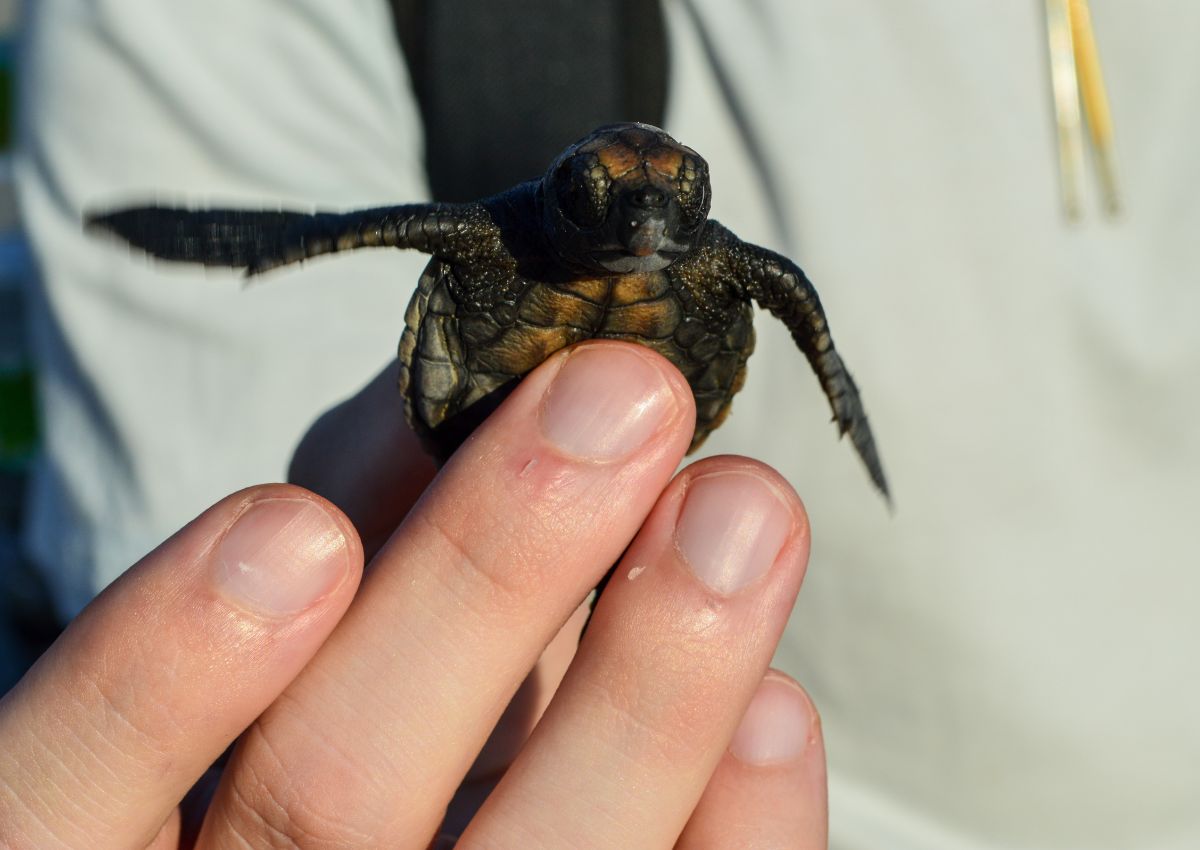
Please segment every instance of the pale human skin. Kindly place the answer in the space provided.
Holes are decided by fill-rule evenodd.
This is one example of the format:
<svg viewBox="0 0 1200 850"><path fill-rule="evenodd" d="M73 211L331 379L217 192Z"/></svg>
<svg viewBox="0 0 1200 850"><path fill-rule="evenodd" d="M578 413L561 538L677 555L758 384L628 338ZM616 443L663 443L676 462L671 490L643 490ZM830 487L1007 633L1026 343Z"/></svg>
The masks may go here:
<svg viewBox="0 0 1200 850"><path fill-rule="evenodd" d="M554 356L530 375L427 487L432 469L390 411L353 420L357 412L393 410L376 399L388 383L382 378L317 424L297 453L292 475L330 499L294 485L263 485L221 500L140 562L95 600L0 705L0 846L21 850L202 847L393 848L820 848L826 845L825 764L817 714L798 684L767 667L800 586L808 556L809 528L801 502L777 472L744 457L709 458L674 474L691 437L694 409L687 383L665 360L642 347L594 341ZM240 735L208 808L181 809L182 798ZM584 596L630 544L576 653ZM323 451L336 436L344 451ZM184 825L203 822L197 839Z"/></svg>

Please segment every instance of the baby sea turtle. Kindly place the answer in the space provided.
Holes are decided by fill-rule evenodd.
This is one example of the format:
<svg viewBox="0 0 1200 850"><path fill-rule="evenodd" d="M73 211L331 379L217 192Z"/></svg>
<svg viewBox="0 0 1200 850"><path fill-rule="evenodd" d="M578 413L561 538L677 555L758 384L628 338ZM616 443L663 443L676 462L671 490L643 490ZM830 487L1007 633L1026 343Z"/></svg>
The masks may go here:
<svg viewBox="0 0 1200 850"><path fill-rule="evenodd" d="M409 305L399 350L400 382L409 421L432 453L444 460L517 380L558 350L588 338L622 339L647 345L674 363L691 383L698 411L692 451L726 418L754 346L752 300L782 320L817 375L841 433L849 435L876 486L887 496L887 485L857 388L834 346L817 293L800 268L780 254L743 242L708 216L711 196L707 163L657 127L641 124L603 126L564 151L542 177L478 202L413 204L344 213L308 213L139 207L94 216L89 221L159 258L246 269L249 276L322 254L373 246L415 249L432 255Z"/></svg>

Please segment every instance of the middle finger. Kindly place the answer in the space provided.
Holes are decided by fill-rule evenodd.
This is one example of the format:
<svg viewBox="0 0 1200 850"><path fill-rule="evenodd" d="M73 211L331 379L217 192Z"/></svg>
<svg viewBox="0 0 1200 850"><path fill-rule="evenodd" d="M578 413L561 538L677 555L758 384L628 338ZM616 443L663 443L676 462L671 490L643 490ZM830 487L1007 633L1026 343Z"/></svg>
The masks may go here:
<svg viewBox="0 0 1200 850"><path fill-rule="evenodd" d="M246 735L215 801L201 846L224 846L232 837L242 846L351 846L424 847L437 828L443 810L500 714L544 647L637 531L685 451L692 432L691 392L678 372L649 350L615 343L588 343L543 363L460 450L374 562L359 597L332 637L297 681Z"/></svg>

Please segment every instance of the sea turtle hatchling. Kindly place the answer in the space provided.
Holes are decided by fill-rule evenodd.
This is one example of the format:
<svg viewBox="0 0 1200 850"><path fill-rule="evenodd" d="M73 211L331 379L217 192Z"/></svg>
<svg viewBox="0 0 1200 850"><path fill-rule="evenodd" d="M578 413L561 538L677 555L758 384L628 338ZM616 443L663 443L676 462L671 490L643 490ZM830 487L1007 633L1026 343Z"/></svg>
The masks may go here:
<svg viewBox="0 0 1200 850"><path fill-rule="evenodd" d="M841 433L849 435L876 486L887 496L887 485L855 383L834 347L818 295L800 268L783 256L744 242L709 216L710 186L706 161L661 130L641 123L604 126L565 150L542 177L477 202L412 204L343 213L191 210L157 207L130 208L92 217L89 224L112 231L146 252L164 259L247 269L249 276L325 253L380 246L415 249L432 255L408 308L400 349L400 382L409 421L432 453L444 460L517 380L560 349L588 338L627 339L650 347L675 364L689 381L698 407L692 451L723 421L743 380L754 342L752 300L783 321L818 377Z"/></svg>

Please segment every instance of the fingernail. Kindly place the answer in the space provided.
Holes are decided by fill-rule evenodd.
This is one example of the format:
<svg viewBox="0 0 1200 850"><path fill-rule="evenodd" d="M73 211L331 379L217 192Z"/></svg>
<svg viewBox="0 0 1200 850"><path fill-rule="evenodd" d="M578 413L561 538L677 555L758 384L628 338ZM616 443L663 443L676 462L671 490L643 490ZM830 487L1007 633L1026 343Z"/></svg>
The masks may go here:
<svg viewBox="0 0 1200 850"><path fill-rule="evenodd" d="M770 569L790 533L792 522L791 511L775 487L750 471L732 470L700 476L690 483L676 530L677 543L682 556L699 580L718 593L728 595L751 583Z"/></svg>
<svg viewBox="0 0 1200 850"><path fill-rule="evenodd" d="M344 579L349 564L346 537L330 515L308 499L266 499L254 504L239 517L219 546L217 557L217 584L238 605L269 616L284 616L301 612L332 590Z"/></svg>
<svg viewBox="0 0 1200 850"><path fill-rule="evenodd" d="M730 743L730 751L740 760L749 764L763 766L784 763L798 759L808 748L815 735L816 716L809 700L799 687L787 680L769 676L760 685Z"/></svg>
<svg viewBox="0 0 1200 850"><path fill-rule="evenodd" d="M544 435L565 453L589 460L610 461L624 458L641 446L654 434L670 413L674 404L674 394L660 370L640 354L606 346L602 348L586 347L571 353L548 390L541 413L541 425Z"/></svg>

